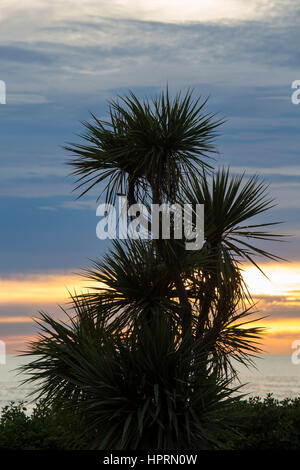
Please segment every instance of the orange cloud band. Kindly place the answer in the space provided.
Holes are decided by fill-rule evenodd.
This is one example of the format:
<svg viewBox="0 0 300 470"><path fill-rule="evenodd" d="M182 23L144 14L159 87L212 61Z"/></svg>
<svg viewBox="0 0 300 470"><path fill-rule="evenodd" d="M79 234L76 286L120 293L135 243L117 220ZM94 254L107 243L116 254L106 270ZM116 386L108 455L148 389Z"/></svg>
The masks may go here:
<svg viewBox="0 0 300 470"><path fill-rule="evenodd" d="M260 300L257 307L258 311L269 317L260 322L260 326L267 328L263 340L264 349L268 351L288 354L291 350L291 344L294 339L300 339L300 263L281 264L266 264L262 267L270 280L264 277L256 268L247 265L244 269L244 277L255 300ZM69 272L65 273L43 273L35 275L19 275L11 279L0 279L0 305L5 313L5 306L11 307L16 306L16 315L10 316L4 313L0 318L0 325L11 324L23 324L32 322L32 316L37 308L43 309L52 305L63 304L69 299L69 293L79 293L94 287L95 283ZM34 304L31 316L25 316L21 309ZM22 342L22 337L6 337L10 344ZM276 317L273 311L276 307ZM299 307L299 317L297 313Z"/></svg>

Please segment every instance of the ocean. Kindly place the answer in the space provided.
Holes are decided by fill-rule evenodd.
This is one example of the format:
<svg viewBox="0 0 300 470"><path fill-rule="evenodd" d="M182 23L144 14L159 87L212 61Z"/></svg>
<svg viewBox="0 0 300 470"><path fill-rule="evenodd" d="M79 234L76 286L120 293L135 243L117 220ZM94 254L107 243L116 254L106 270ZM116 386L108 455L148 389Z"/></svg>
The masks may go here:
<svg viewBox="0 0 300 470"><path fill-rule="evenodd" d="M245 384L241 391L247 393L251 396L256 396L265 397L268 393L272 393L274 397L279 399L300 397L300 365L294 365L291 360L291 356L266 355L255 361L256 368L248 369L245 367L238 366L240 383ZM12 401L32 401L32 397L28 396L36 391L33 385L21 385L20 383L23 377L17 374L15 369L23 363L30 360L29 358L22 358L15 356L9 355L5 365L0 365L0 409ZM29 412L33 407L33 403L27 403Z"/></svg>
<svg viewBox="0 0 300 470"><path fill-rule="evenodd" d="M33 408L34 404L29 402L32 402L33 398L31 395L34 391L34 386L30 385L22 385L21 383L24 377L17 373L16 368L25 363L31 360L28 358L22 358L17 356L11 355L6 355L6 364L0 364L0 410L6 405L12 401L16 402L25 401L28 403L28 409L29 411Z"/></svg>

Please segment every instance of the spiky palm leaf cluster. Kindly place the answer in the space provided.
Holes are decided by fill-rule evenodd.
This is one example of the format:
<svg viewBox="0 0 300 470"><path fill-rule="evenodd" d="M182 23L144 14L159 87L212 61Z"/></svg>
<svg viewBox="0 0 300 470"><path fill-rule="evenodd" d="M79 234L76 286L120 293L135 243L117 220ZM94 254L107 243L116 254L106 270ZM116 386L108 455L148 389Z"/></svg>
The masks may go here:
<svg viewBox="0 0 300 470"><path fill-rule="evenodd" d="M204 112L206 101L194 100L189 90L183 97L179 92L172 101L167 90L155 99L141 101L132 92L128 97L115 101L111 101L109 111L110 121L102 121L92 114L92 122L84 122L86 131L83 135L86 144L72 144L66 148L76 156L70 163L75 169L73 174L79 178L77 186L81 196L104 180L108 180L105 190L108 202L112 202L118 192L127 194L131 204L139 200L144 200L147 193L147 188L151 189L156 202L163 200L176 200L179 185L185 175L199 171L199 167L208 167L207 158L216 151L213 141L218 127L223 121L215 119L214 115Z"/></svg>
<svg viewBox="0 0 300 470"><path fill-rule="evenodd" d="M115 240L111 251L104 256L102 260L95 262L93 268L84 272L87 279L95 281L99 287L89 289L90 293L83 296L94 309L96 317L98 315L98 308L101 304L101 315L111 326L112 330L128 328L138 319L160 314L162 310L175 317L178 304L174 299L175 295L170 277L166 271L163 261L156 252L155 245L144 240L129 240L122 243Z"/></svg>
<svg viewBox="0 0 300 470"><path fill-rule="evenodd" d="M185 200L191 202L194 208L197 204L205 204L205 243L201 250L192 252L185 250L183 241L172 240L162 241L164 254L158 253L155 241L135 240L123 242L115 241L112 249L102 260L95 263L93 268L85 273L87 278L97 282L99 287L86 296L97 312L97 305L101 305L101 311L111 323L112 329L130 327L133 320L142 317L150 317L159 313L171 319L178 328L182 328L182 320L180 306L178 302L179 294L174 280L172 267L180 269L182 281L191 306L192 335L195 339L204 338L208 345L208 351L216 359L216 367L222 372L233 372L230 359L234 358L244 363L251 362L251 355L259 352L258 342L263 330L254 323L250 325L251 314L256 321L252 299L243 278L241 261L246 261L258 266L254 256L257 254L273 260L278 257L257 247L252 241L282 239L265 230L274 223L249 224L249 220L268 210L274 203L268 198L266 185L257 177L245 178L241 176L230 178L228 170L222 169L209 179L204 174L200 181L194 178L185 192Z"/></svg>
<svg viewBox="0 0 300 470"><path fill-rule="evenodd" d="M224 448L235 431L229 425L229 408L232 414L232 405L240 399L234 396L229 380L219 378L204 371L201 364L206 357L200 341L194 343L192 349L193 361L190 361L190 348L164 317L156 317L150 326L143 322L136 322L131 334L111 333L95 321L95 317L86 306L77 302L75 303L76 315L67 325L42 313L40 322L41 336L39 341L32 344L31 353L37 358L22 369L29 374L33 372L34 379L38 382L45 404L64 410L65 416L70 413L78 434L73 445L93 450L144 449L169 450L190 449L213 449ZM77 417L74 422L74 409Z"/></svg>

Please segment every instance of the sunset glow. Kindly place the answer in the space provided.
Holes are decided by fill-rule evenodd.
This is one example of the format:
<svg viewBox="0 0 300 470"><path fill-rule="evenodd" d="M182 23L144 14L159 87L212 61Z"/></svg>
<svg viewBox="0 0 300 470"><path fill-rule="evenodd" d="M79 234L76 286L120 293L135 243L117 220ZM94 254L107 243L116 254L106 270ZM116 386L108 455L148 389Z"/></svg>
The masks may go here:
<svg viewBox="0 0 300 470"><path fill-rule="evenodd" d="M265 352L290 354L292 341L300 338L300 263L290 263L288 264L266 264L262 266L268 278L262 275L256 268L251 266L245 267L244 276L256 303L257 316L266 317L258 323L265 328L265 333L262 346ZM33 317L37 316L38 310L45 310L51 314L51 308L55 315L58 311L58 304L64 306L69 298L69 293L87 292L88 288L93 288L95 284L71 273L41 273L40 275L20 276L10 279L0 279L0 329L6 325L18 325L22 331L22 325L33 323ZM20 335L16 336L6 335L7 344L13 347L22 343L23 339L33 337L24 331L24 337ZM30 314L23 314L24 306L32 307ZM6 308L14 309L15 314L11 315L6 314Z"/></svg>
<svg viewBox="0 0 300 470"><path fill-rule="evenodd" d="M276 264L264 264L263 269L265 276L254 267L253 266L245 268L244 278L249 287L252 294L255 295L268 295L277 296L286 295L289 297L297 299L299 294L299 300L300 298L300 264L292 263L283 265L278 263Z"/></svg>
<svg viewBox="0 0 300 470"><path fill-rule="evenodd" d="M0 279L0 304L21 304L41 302L42 303L57 303L64 302L68 296L68 291L70 294L79 293L95 286L93 282L85 280L79 276L76 276L72 274L40 274L42 275L27 276L21 277L18 279Z"/></svg>

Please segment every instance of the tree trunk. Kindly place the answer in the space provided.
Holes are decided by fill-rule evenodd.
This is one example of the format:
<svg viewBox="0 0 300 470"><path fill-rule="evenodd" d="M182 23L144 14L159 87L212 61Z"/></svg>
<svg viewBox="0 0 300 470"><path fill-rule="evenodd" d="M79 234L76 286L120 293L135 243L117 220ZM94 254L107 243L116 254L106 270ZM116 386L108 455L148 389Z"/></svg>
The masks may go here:
<svg viewBox="0 0 300 470"><path fill-rule="evenodd" d="M184 283L181 277L181 273L175 259L175 263L170 264L169 260L164 256L164 252L162 248L162 240L159 238L157 241L157 246L158 252L162 258L166 263L170 276L173 281L175 285L181 309L182 325L182 330L183 338L188 341L192 341L192 309L187 293ZM153 204L161 205L161 200L160 195L158 189L152 186L152 200Z"/></svg>

